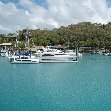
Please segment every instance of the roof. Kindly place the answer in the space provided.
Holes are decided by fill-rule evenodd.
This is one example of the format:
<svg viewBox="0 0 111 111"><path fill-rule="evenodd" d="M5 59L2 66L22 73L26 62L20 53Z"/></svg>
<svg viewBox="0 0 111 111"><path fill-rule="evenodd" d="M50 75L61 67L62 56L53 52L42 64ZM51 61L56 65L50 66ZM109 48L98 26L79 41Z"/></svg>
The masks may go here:
<svg viewBox="0 0 111 111"><path fill-rule="evenodd" d="M0 44L0 46L9 46L13 44L11 43L4 43Z"/></svg>
<svg viewBox="0 0 111 111"><path fill-rule="evenodd" d="M35 48L31 48L31 51L37 51L37 49Z"/></svg>
<svg viewBox="0 0 111 111"><path fill-rule="evenodd" d="M45 47L43 46L36 46L33 48L39 49L43 49Z"/></svg>

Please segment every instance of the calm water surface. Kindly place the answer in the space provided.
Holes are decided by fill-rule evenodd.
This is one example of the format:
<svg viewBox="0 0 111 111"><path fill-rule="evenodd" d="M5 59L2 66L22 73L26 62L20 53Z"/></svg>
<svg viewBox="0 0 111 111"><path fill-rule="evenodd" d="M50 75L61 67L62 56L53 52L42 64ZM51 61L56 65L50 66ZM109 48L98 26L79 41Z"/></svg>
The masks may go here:
<svg viewBox="0 0 111 111"><path fill-rule="evenodd" d="M83 55L83 58L77 63L60 63L28 64L10 64L7 60L6 58L0 58L0 111L111 111L111 55L110 57L106 56L94 55Z"/></svg>

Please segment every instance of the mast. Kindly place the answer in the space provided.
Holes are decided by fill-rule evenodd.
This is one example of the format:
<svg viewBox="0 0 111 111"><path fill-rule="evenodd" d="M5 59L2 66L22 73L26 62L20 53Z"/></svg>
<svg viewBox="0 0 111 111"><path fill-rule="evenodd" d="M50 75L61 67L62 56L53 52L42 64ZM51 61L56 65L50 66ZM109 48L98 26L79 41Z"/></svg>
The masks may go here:
<svg viewBox="0 0 111 111"><path fill-rule="evenodd" d="M28 50L29 48L29 34L28 36L29 33L28 28L27 28L25 36L26 42L25 46Z"/></svg>
<svg viewBox="0 0 111 111"><path fill-rule="evenodd" d="M18 33L17 31L16 42L16 48L18 48L19 36L19 25L17 25Z"/></svg>
<svg viewBox="0 0 111 111"><path fill-rule="evenodd" d="M19 25L17 25L18 31L16 37L16 47L17 53L20 53L19 46L18 47L19 39Z"/></svg>
<svg viewBox="0 0 111 111"><path fill-rule="evenodd" d="M27 28L25 36L26 42L25 47L28 49L30 56L31 59L31 50L29 44L29 32L28 28Z"/></svg>

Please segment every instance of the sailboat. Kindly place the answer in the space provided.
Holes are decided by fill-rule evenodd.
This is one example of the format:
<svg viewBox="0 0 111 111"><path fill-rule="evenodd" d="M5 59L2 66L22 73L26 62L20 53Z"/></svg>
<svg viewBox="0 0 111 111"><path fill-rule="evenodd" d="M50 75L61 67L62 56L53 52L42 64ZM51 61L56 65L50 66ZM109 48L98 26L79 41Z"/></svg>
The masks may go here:
<svg viewBox="0 0 111 111"><path fill-rule="evenodd" d="M30 54L24 55L26 54L20 54L20 53L17 55L12 56L10 59L10 63L11 63L15 64L13 63L19 64L17 63L21 64L19 63L24 64L29 64L33 63L31 64L39 63L39 59L34 57L32 57L31 52L30 50ZM26 42L28 46L27 48L29 49L29 44L28 31L27 32L25 36L26 40ZM18 38L19 34L18 33L18 36L16 38L17 47L18 47L18 43L19 37ZM25 46L26 48L26 45Z"/></svg>

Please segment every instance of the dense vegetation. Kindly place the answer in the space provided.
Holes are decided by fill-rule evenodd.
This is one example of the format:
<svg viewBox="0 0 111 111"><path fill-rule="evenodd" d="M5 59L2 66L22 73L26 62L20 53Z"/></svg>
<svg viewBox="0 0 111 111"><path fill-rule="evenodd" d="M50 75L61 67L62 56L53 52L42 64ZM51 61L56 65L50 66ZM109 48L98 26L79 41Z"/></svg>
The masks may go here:
<svg viewBox="0 0 111 111"><path fill-rule="evenodd" d="M42 30L38 29L34 30L30 29L29 28L28 35L30 37L30 41L31 47L34 43L37 46L43 45L44 46L51 44L49 45L59 45L57 44L68 46L66 45L73 46L88 46L102 48L111 48L111 22L105 25L94 23L93 24L89 22L84 22L74 25L72 24L66 27L61 26L59 29L48 30L46 29ZM12 42L14 45L15 41L15 37L14 39L12 36L16 35L11 33L6 36L8 36L6 39L5 35L1 34L0 37L0 43L5 42ZM23 29L25 30L19 31L19 36L20 46L22 47L26 46L24 45L25 41L25 37L27 29Z"/></svg>

